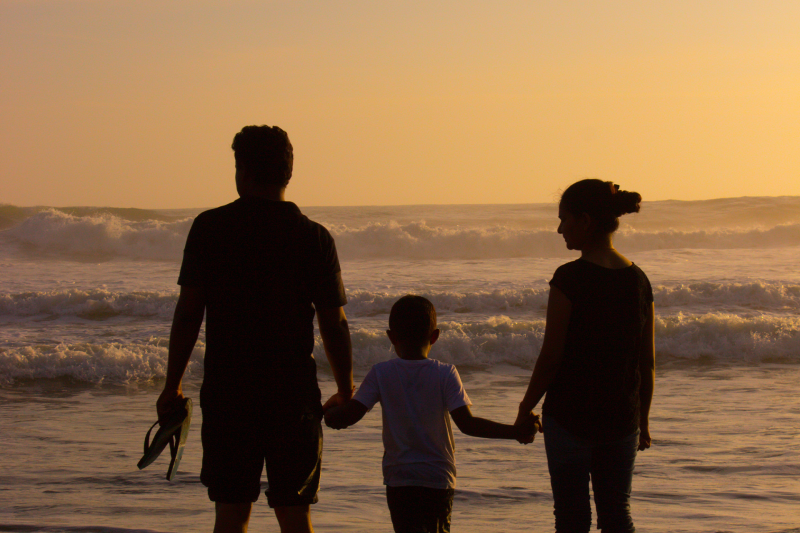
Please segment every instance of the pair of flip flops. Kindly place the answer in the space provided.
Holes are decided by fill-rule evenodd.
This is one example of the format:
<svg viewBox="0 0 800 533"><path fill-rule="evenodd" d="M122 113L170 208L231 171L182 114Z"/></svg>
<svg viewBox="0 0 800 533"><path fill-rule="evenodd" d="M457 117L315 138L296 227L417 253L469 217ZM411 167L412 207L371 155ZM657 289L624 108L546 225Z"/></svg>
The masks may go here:
<svg viewBox="0 0 800 533"><path fill-rule="evenodd" d="M164 422L156 432L151 443L150 436L152 431L159 422L155 422L147 432L144 443L144 454L138 464L138 468L142 469L153 463L156 459L169 444L171 459L167 474L165 479L172 481L178 469L182 456L188 433L191 420L192 408L192 400L185 397L173 410L164 417Z"/></svg>

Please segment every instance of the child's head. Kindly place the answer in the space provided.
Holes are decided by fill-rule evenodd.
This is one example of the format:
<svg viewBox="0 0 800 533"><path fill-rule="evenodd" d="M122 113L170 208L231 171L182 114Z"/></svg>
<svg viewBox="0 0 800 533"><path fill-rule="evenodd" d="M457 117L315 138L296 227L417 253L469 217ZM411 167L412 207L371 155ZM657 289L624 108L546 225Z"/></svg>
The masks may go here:
<svg viewBox="0 0 800 533"><path fill-rule="evenodd" d="M389 318L389 336L392 342L396 347L416 353L434 343L438 337L436 310L432 303L424 297L409 294L399 299L392 307ZM398 349L398 355L403 356Z"/></svg>

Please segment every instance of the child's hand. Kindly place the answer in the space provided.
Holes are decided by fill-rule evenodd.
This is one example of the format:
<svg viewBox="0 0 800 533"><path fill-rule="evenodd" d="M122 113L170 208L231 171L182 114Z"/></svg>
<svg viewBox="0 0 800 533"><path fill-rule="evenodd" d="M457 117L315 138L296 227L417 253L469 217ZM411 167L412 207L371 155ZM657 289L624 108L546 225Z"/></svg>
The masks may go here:
<svg viewBox="0 0 800 533"><path fill-rule="evenodd" d="M533 443L537 432L542 432L542 428L539 416L535 414L532 411L524 416L520 415L515 423L515 427L517 430L516 440L523 444Z"/></svg>
<svg viewBox="0 0 800 533"><path fill-rule="evenodd" d="M358 422L366 413L368 409L365 405L356 400L351 399L340 405L328 406L324 413L325 422L328 427L339 430L344 429Z"/></svg>

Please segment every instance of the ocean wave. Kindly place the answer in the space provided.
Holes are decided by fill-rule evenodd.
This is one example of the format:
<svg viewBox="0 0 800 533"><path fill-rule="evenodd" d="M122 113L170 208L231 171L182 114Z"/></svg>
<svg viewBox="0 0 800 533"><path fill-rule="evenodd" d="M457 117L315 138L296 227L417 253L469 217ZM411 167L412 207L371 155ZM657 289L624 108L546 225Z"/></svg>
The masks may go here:
<svg viewBox="0 0 800 533"><path fill-rule="evenodd" d="M800 317L757 316L748 318L724 313L710 313L698 315L679 314L656 318L656 349L658 365L747 365L773 363L800 364ZM10 383L20 380L68 377L79 381L94 382L138 382L164 378L166 372L167 354L167 339L155 339L148 343L136 344L77 344L41 345L10 348L0 351L0 383ZM440 324L442 333L431 353L431 357L466 367L485 368L500 364L507 364L532 369L540 351L544 333L545 320L518 320L505 316L497 316L484 321L462 323L446 321ZM395 356L390 351L390 344L383 329L354 328L351 333L355 366L362 369ZM201 377L206 346L199 342L186 376ZM323 367L327 366L321 341L317 338L314 354Z"/></svg>
<svg viewBox="0 0 800 533"><path fill-rule="evenodd" d="M526 257L565 257L569 254L560 235L552 230L514 228L501 225L473 227L451 226L429 226L423 221L403 223L386 221L357 226L336 224L331 227L341 259L397 258L420 259L492 259ZM53 209L46 209L30 216L3 234L34 251L78 259L119 257L168 261L180 261L186 237L193 219L189 217L177 220L148 218L138 218L132 214L126 218L107 211L89 212L81 216ZM800 224L794 223L754 229L723 229L711 231L681 231L677 230L639 231L626 226L615 235L617 245L631 252L673 249L737 249L800 246Z"/></svg>
<svg viewBox="0 0 800 533"><path fill-rule="evenodd" d="M20 317L43 315L71 316L100 320L117 316L146 317L168 319L172 317L178 296L178 291L142 291L122 292L103 289L67 289L38 292L0 294L0 316L16 316ZM775 312L793 312L800 308L800 285L763 282L737 283L700 282L696 283L653 287L657 310L681 308L687 311L702 309L740 309ZM417 293L433 301L439 313L476 314L525 314L543 315L546 310L549 288L502 289L470 292L444 291L421 291ZM348 294L347 315L354 318L387 315L395 301L406 293L401 292L350 290Z"/></svg>
<svg viewBox="0 0 800 533"><path fill-rule="evenodd" d="M118 257L171 261L180 260L187 235L192 223L193 218L186 218L175 221L168 221L152 219L138 220L127 220L113 214L103 212L85 216L77 216L53 209L48 209L30 216L13 228L6 230L4 234L21 244L39 253L52 254L76 259L93 258L104 259Z"/></svg>
<svg viewBox="0 0 800 533"><path fill-rule="evenodd" d="M761 363L800 363L800 316L771 316L767 315L747 317L726 313L708 313L699 315L679 314L656 318L656 353L669 362L754 364Z"/></svg>
<svg viewBox="0 0 800 533"><path fill-rule="evenodd" d="M57 315L76 316L89 319L103 319L118 316L154 317L167 318L172 316L178 297L178 291L146 291L118 292L101 289L86 290L69 289L40 292L30 292L11 294L0 294L0 315L15 316Z"/></svg>
<svg viewBox="0 0 800 533"><path fill-rule="evenodd" d="M149 343L133 344L105 344L85 343L29 346L0 350L0 383L11 383L22 380L69 378L82 382L97 383L107 382L116 383L130 383L151 381L166 376L168 349L168 342L164 339L157 339ZM189 379L194 375L202 375L202 371L205 348L203 342L197 342L186 375Z"/></svg>
<svg viewBox="0 0 800 533"><path fill-rule="evenodd" d="M698 282L665 286L654 286L653 291L657 309L680 307L688 310L716 308L741 308L753 310L776 312L795 311L800 309L800 285L763 282L734 283ZM546 311L550 288L526 288L522 289L503 289L465 293L444 291L424 291L417 293L432 301L437 310L459 313L485 313L489 314L525 312L542 313ZM388 314L393 303L405 293L376 292L355 290L348 293L349 302L346 311L354 316L373 316Z"/></svg>
<svg viewBox="0 0 800 533"><path fill-rule="evenodd" d="M683 363L694 364L716 363L721 364L753 364L774 362L789 363L800 363L800 317L759 316L748 318L726 313L713 313L692 315L680 314L656 318L656 345L657 357L662 363L677 364ZM524 321L501 316L483 322L468 323L446 322L440 324L442 332L431 356L453 364L483 367L506 364L532 368L538 356L544 333L545 320ZM356 330L353 335L354 360L360 365L370 365L387 358L390 345L383 331ZM325 358L321 346L317 346L317 357Z"/></svg>
<svg viewBox="0 0 800 533"><path fill-rule="evenodd" d="M729 308L738 307L755 310L772 311L790 311L797 312L800 308L800 285L756 281L756 282L743 283L700 282L667 286L655 286L653 290L657 309L681 307L688 308L706 307L710 308L715 307Z"/></svg>
<svg viewBox="0 0 800 533"><path fill-rule="evenodd" d="M419 259L491 259L525 257L557 257L569 255L562 237L552 230L527 230L498 226L478 228L460 228L430 227L423 222L400 224L393 222L376 222L360 227L333 226L331 230L342 258L374 258L395 257ZM731 249L800 246L800 224L786 224L763 229L700 231L637 231L630 228L623 229L616 234L615 241L618 247L633 252L674 249Z"/></svg>

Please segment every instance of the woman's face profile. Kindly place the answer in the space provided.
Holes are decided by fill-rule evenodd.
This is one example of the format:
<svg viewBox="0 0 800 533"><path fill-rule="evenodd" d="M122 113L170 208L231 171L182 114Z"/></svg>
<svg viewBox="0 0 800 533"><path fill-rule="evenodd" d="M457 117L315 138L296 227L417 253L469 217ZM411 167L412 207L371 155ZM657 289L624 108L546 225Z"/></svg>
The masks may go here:
<svg viewBox="0 0 800 533"><path fill-rule="evenodd" d="M580 250L588 236L586 220L587 216L575 217L572 213L565 209L559 206L559 212L558 216L560 221L557 232L562 235L565 241L567 248L571 250Z"/></svg>

